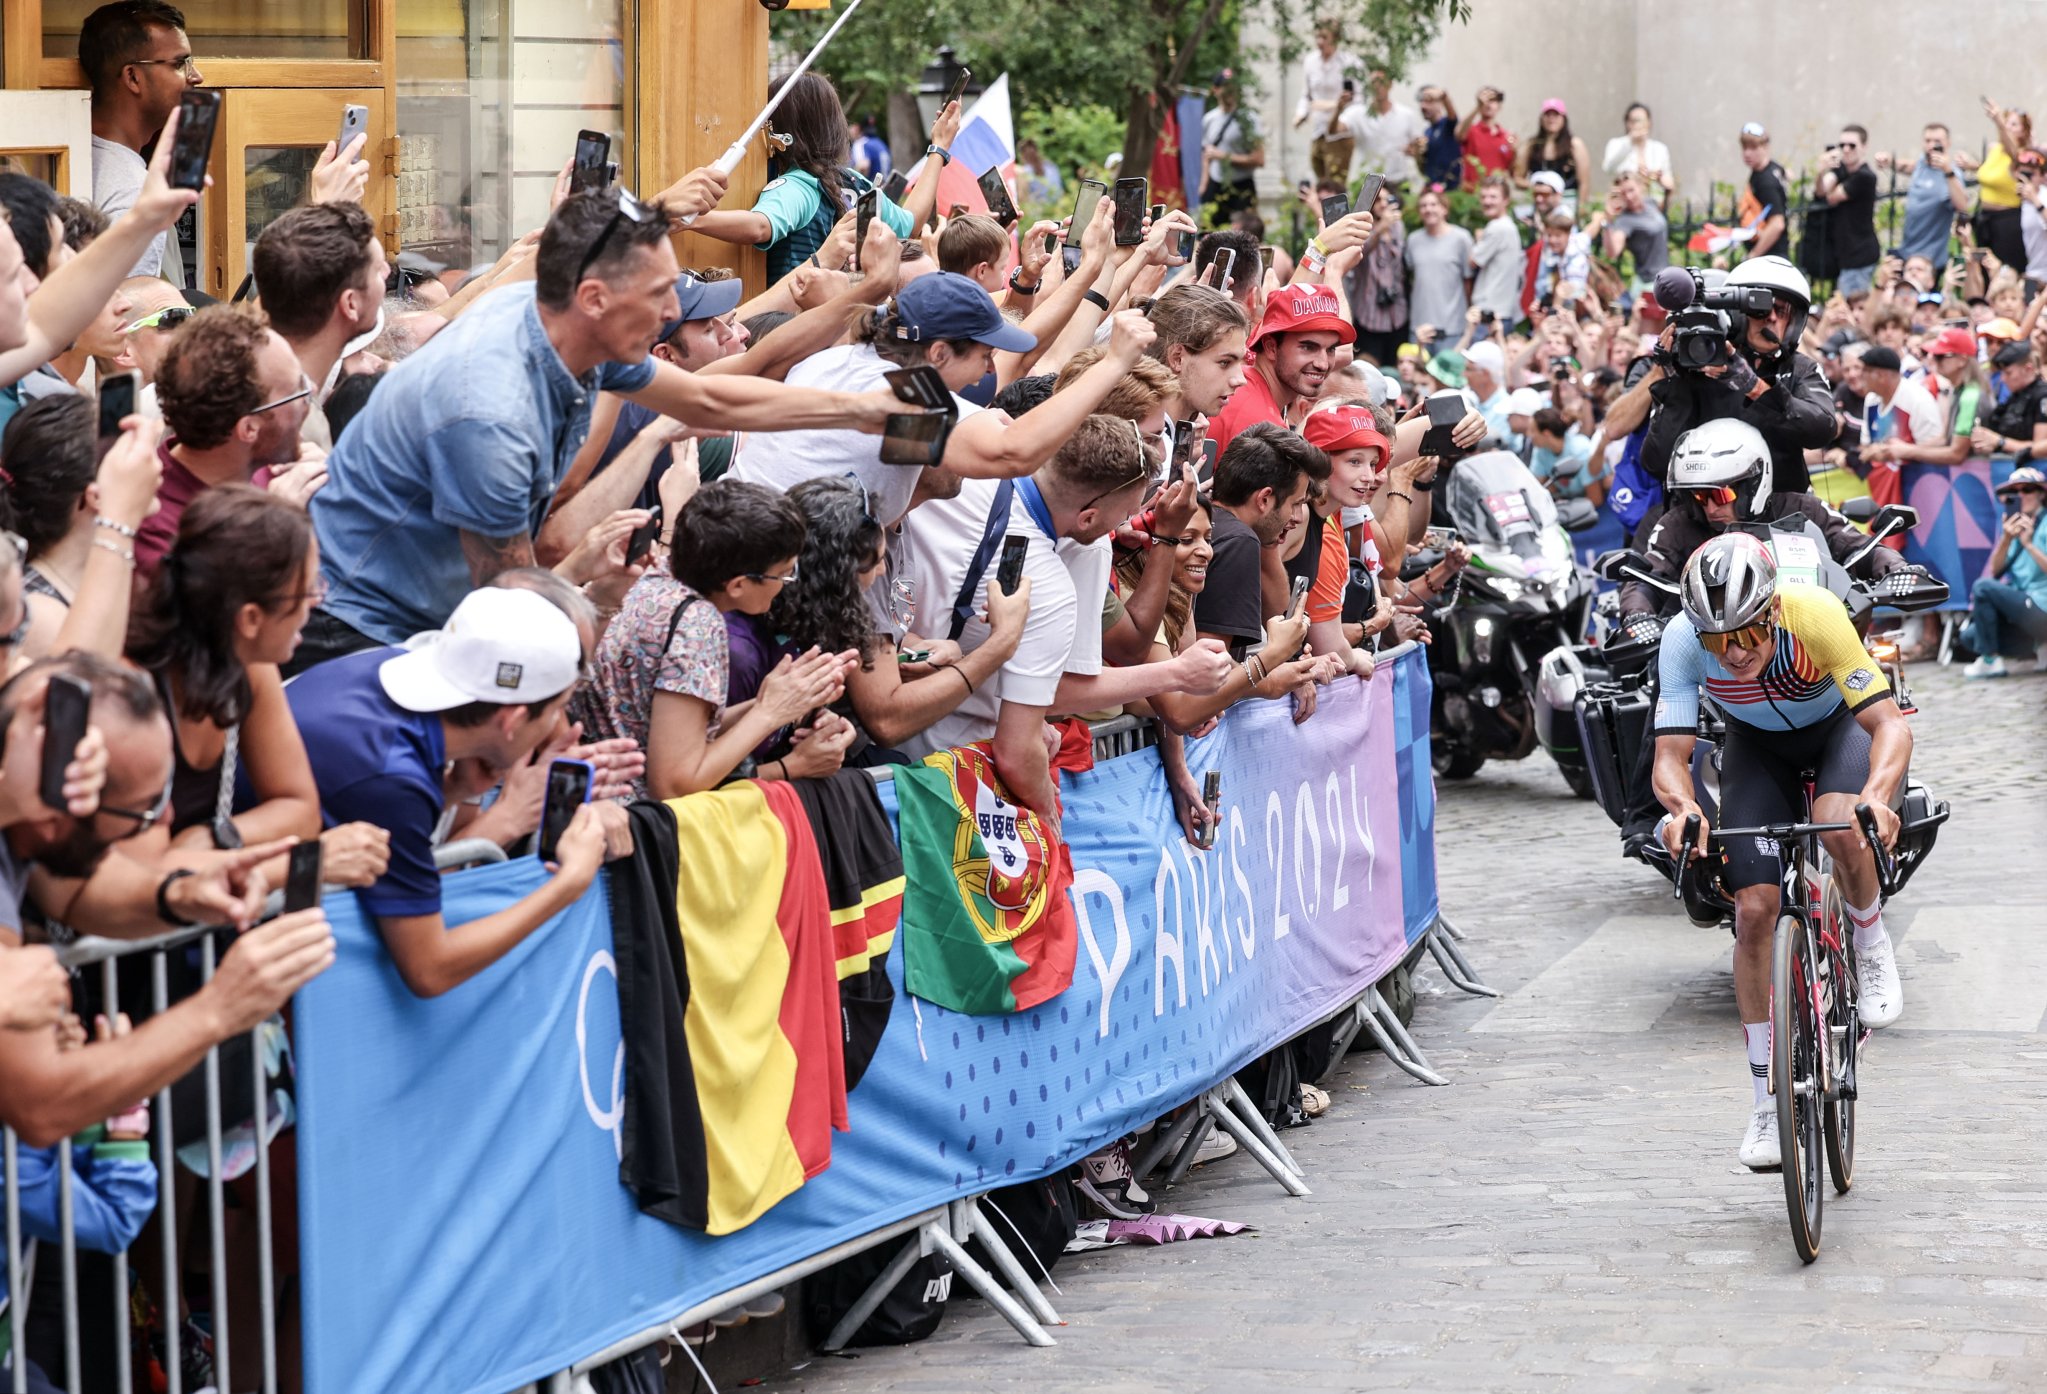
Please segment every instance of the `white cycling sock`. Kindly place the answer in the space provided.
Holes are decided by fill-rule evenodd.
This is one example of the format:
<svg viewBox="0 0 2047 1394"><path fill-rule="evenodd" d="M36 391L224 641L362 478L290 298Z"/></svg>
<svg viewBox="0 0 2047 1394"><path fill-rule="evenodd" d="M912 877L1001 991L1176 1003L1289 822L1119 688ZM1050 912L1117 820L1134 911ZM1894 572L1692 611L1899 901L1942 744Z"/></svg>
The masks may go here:
<svg viewBox="0 0 2047 1394"><path fill-rule="evenodd" d="M1857 950L1867 949L1886 938L1887 933L1881 914L1881 897L1866 907L1847 905L1844 898L1843 902L1853 931L1853 942Z"/></svg>
<svg viewBox="0 0 2047 1394"><path fill-rule="evenodd" d="M1757 1106L1764 1104L1768 1096L1768 1078L1770 1066L1770 1024L1766 1022L1753 1024L1743 1023L1754 1092L1754 1101Z"/></svg>

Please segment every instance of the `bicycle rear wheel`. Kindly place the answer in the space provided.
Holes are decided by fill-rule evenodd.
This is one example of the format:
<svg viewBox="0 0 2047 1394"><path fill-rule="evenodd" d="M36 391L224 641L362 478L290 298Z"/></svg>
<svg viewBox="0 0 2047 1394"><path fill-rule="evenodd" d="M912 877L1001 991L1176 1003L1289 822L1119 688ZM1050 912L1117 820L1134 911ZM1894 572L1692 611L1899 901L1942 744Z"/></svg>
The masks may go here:
<svg viewBox="0 0 2047 1394"><path fill-rule="evenodd" d="M1828 997L1827 1028L1832 1039L1835 1097L1828 1099L1823 1108L1823 1129L1828 1170L1836 1193L1846 1194L1852 1186L1856 1129L1856 1100L1861 1030L1857 1003L1858 979L1852 938L1837 885L1829 877L1823 900L1824 914L1837 946L1820 950L1827 955L1831 991Z"/></svg>
<svg viewBox="0 0 2047 1394"><path fill-rule="evenodd" d="M1818 1061L1823 1022L1816 1009L1814 944L1805 918L1787 913L1778 922L1773 948L1772 1009L1772 1083L1776 1098L1783 1179L1794 1246L1804 1263L1814 1261L1820 1249L1823 1199L1820 1186L1822 1105Z"/></svg>

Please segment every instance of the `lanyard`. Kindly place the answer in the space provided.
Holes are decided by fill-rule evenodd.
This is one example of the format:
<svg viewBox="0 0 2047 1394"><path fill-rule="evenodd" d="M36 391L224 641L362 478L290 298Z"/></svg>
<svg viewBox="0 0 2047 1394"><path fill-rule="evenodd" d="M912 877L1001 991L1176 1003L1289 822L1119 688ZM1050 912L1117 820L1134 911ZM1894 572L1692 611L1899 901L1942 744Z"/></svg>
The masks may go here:
<svg viewBox="0 0 2047 1394"><path fill-rule="evenodd" d="M1056 546L1058 539L1050 510L1033 478L1027 476L1016 481L1017 497L1023 502L1029 515L1048 539Z"/></svg>

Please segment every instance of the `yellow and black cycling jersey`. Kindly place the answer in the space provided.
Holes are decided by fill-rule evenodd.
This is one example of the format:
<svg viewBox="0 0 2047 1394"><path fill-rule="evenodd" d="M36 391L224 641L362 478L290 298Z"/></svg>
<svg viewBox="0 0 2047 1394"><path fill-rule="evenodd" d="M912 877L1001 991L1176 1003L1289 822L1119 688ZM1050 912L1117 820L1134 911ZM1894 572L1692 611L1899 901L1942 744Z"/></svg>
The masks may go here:
<svg viewBox="0 0 2047 1394"><path fill-rule="evenodd" d="M1699 691L1703 686L1729 718L1763 730L1795 730L1817 725L1845 705L1853 713L1891 694L1880 667L1869 657L1840 599L1820 587L1799 585L1780 588L1777 593L1776 649L1762 673L1751 680L1736 679L1702 644L1689 618L1681 613L1664 629L1659 656L1659 695L1653 728L1657 735L1690 734L1696 730Z"/></svg>

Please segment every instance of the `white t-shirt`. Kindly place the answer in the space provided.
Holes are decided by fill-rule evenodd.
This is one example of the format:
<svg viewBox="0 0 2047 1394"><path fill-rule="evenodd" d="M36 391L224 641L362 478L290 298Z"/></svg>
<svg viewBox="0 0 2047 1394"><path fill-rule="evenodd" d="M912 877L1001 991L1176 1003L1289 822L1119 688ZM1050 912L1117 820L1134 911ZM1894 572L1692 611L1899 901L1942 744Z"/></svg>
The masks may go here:
<svg viewBox="0 0 2047 1394"><path fill-rule="evenodd" d="M874 517L887 527L905 514L922 472L921 467L886 464L880 460L881 436L848 429L825 428L776 432L744 432L735 438L730 478L786 490L809 479L854 475L871 493ZM796 364L786 377L789 385L850 392L867 392L885 387L884 374L896 367L865 343L831 347ZM962 419L982 409L956 396L955 403Z"/></svg>
<svg viewBox="0 0 2047 1394"><path fill-rule="evenodd" d="M1325 60L1317 49L1310 49L1303 61L1303 91L1296 108L1296 119L1304 119L1310 115L1316 103L1321 103L1324 121L1311 126L1311 135L1321 137L1326 129L1327 114L1341 97L1343 82L1347 74L1357 72L1360 66L1357 59L1343 50L1336 50Z"/></svg>
<svg viewBox="0 0 2047 1394"><path fill-rule="evenodd" d="M1417 178L1417 168L1407 149L1411 142L1426 135L1426 124L1416 110L1394 102L1384 114L1373 110L1369 99L1345 108L1340 121L1356 139L1350 176L1353 186L1367 173L1382 173L1388 181L1399 182Z"/></svg>
<svg viewBox="0 0 2047 1394"><path fill-rule="evenodd" d="M113 221L133 206L146 178L147 166L139 152L95 135L92 139L92 169L93 203ZM128 274L132 276L155 276L161 273L168 233L160 233L151 242Z"/></svg>
<svg viewBox="0 0 2047 1394"><path fill-rule="evenodd" d="M1606 145L1602 164L1605 172L1613 175L1635 171L1643 164L1651 174L1670 172L1672 168L1668 147L1662 142L1653 138L1646 139L1639 156L1630 138L1624 134L1610 139ZM1581 186L1585 180L1581 172Z"/></svg>
<svg viewBox="0 0 2047 1394"><path fill-rule="evenodd" d="M1934 398L1923 383L1902 378L1888 404L1873 393L1865 394L1864 415L1866 438L1873 440L1894 439L1921 445L1938 444L1947 439L1945 418Z"/></svg>
<svg viewBox="0 0 2047 1394"><path fill-rule="evenodd" d="M1102 671L1101 614L1114 560L1107 538L1086 544L1048 537L1033 519L1019 491L1004 532L1031 539L1022 574L1031 581L1029 614L1020 644L1010 660L951 713L899 745L913 757L993 737L1003 700L1031 706L1051 706L1064 674L1091 676ZM925 501L907 517L903 531L905 572L915 578L918 608L913 631L930 639L948 635L954 602L985 530L999 482L969 479L954 499ZM999 564L999 545L975 591L974 612L958 639L963 651L971 652L988 639L991 628L979 618Z"/></svg>

